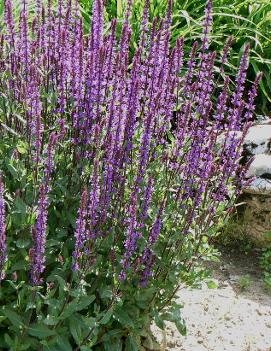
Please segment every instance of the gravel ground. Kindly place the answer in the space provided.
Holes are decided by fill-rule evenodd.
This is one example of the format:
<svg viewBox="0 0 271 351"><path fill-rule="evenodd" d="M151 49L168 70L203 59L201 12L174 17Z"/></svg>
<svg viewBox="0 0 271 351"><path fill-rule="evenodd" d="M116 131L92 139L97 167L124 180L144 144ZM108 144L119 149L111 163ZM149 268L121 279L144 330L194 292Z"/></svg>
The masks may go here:
<svg viewBox="0 0 271 351"><path fill-rule="evenodd" d="M214 279L219 287L209 290L205 283L201 289L183 289L179 291L179 302L185 303L182 314L186 321L188 333L185 337L181 336L173 324L168 323L166 332L162 333L160 329L153 327L154 334L160 344L164 345L162 350L179 351L271 351L271 292L266 290L262 281L257 259L251 255L245 256L234 254L222 255L221 263L212 265Z"/></svg>

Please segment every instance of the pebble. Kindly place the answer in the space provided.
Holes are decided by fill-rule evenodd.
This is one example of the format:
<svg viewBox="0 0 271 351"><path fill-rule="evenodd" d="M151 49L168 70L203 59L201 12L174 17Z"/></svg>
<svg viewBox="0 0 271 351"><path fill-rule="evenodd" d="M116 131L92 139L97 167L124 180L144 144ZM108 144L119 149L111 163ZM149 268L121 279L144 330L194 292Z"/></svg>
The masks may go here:
<svg viewBox="0 0 271 351"><path fill-rule="evenodd" d="M256 309L256 311L260 317L261 316L263 315L262 311L261 311L258 309Z"/></svg>

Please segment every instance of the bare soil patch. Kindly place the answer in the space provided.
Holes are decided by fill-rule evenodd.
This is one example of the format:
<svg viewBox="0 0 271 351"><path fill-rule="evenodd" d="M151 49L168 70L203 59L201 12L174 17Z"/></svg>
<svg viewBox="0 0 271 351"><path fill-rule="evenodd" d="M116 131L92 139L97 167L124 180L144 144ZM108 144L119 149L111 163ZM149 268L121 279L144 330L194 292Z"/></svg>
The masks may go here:
<svg viewBox="0 0 271 351"><path fill-rule="evenodd" d="M178 301L184 303L182 314L186 322L188 331L186 336L181 336L173 324L168 323L166 331L162 332L159 328L153 326L153 331L158 343L163 345L162 350L179 351L271 351L271 292L266 289L262 280L262 275L256 255L243 255L239 253L224 254L220 257L222 262L210 265L213 270L213 279L217 284L217 289L209 289L205 283L201 289L193 289L183 288L178 292Z"/></svg>

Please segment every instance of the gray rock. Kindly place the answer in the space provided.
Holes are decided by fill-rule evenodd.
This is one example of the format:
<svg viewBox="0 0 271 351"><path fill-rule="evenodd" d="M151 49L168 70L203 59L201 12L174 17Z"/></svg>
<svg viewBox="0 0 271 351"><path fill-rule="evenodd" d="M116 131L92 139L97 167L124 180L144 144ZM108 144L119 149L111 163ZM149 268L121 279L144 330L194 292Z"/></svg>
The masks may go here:
<svg viewBox="0 0 271 351"><path fill-rule="evenodd" d="M257 246L265 246L269 242L265 235L267 232L271 231L271 119L262 122L258 125L252 126L245 137L243 155L245 161L253 160L246 174L247 178L256 177L247 187L243 189L243 194L240 199L245 205L241 207L240 220L240 224L249 238L256 243Z"/></svg>
<svg viewBox="0 0 271 351"><path fill-rule="evenodd" d="M270 195L271 197L271 180L259 178L256 178L252 183L243 190L244 193L259 195Z"/></svg>
<svg viewBox="0 0 271 351"><path fill-rule="evenodd" d="M267 178L269 178L268 176L269 174L271 179L271 155L265 154L259 154L257 155L256 155L247 172L246 176L249 178L254 176L259 177L263 177L264 179L266 175Z"/></svg>
<svg viewBox="0 0 271 351"><path fill-rule="evenodd" d="M261 154L270 153L271 149L271 125L266 124L262 124L260 125L254 126L249 129L248 133L245 138L244 142L244 146L245 150L247 150L253 155L257 155Z"/></svg>

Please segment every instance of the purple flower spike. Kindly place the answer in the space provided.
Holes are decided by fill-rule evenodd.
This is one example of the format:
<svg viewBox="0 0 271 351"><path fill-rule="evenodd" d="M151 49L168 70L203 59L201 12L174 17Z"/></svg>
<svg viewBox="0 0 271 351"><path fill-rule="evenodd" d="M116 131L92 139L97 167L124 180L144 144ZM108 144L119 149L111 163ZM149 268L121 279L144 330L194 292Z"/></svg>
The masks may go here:
<svg viewBox="0 0 271 351"><path fill-rule="evenodd" d="M43 281L42 274L45 269L45 263L46 259L45 257L46 239L46 235L48 215L48 206L49 204L45 186L41 184L40 189L38 207L38 211L36 223L32 230L33 246L30 250L29 254L30 258L30 279L33 286L41 285Z"/></svg>
<svg viewBox="0 0 271 351"><path fill-rule="evenodd" d="M249 64L249 56L250 46L246 44L243 55L241 59L240 66L237 76L236 81L236 87L234 92L232 96L232 103L233 105L232 114L231 129L240 129L241 116L243 112L244 108L244 104L245 104L243 99L245 88L246 77Z"/></svg>
<svg viewBox="0 0 271 351"><path fill-rule="evenodd" d="M54 161L55 147L59 137L58 136L57 134L53 132L50 136L49 139L47 149L47 156L45 162L45 170L44 170L46 181L46 192L47 194L50 190L49 185L54 168Z"/></svg>
<svg viewBox="0 0 271 351"><path fill-rule="evenodd" d="M258 89L261 79L262 81L263 74L261 73L259 73L256 78L252 87L248 94L249 96L249 100L246 106L247 111L245 114L244 119L248 122L250 122L253 118L253 114L255 110L256 106L255 105L255 100L258 94Z"/></svg>
<svg viewBox="0 0 271 351"><path fill-rule="evenodd" d="M12 4L11 0L5 0L5 16L4 18L7 29L6 39L9 45L11 50L13 49L14 51L15 47L16 34L15 29L15 24L13 16L13 11Z"/></svg>
<svg viewBox="0 0 271 351"><path fill-rule="evenodd" d="M4 272L5 265L7 261L7 249L6 238L5 209L5 203L3 195L4 195L4 186L2 178L2 176L0 176L0 283L5 277L5 270Z"/></svg>
<svg viewBox="0 0 271 351"><path fill-rule="evenodd" d="M75 241L75 248L73 254L74 262L73 266L73 270L75 271L81 268L80 265L80 260L83 254L83 250L84 246L87 236L86 232L87 218L87 205L88 199L87 190L85 189L82 194L80 207L78 211L78 217L76 222Z"/></svg>
<svg viewBox="0 0 271 351"><path fill-rule="evenodd" d="M104 7L103 0L94 0L93 5L92 29L92 49L97 53L98 50L102 43L103 34L104 18Z"/></svg>
<svg viewBox="0 0 271 351"><path fill-rule="evenodd" d="M224 47L221 59L221 72L224 72L224 67L227 62L230 49L233 43L234 39L232 36L230 36L227 41Z"/></svg>
<svg viewBox="0 0 271 351"><path fill-rule="evenodd" d="M208 0L207 5L205 9L205 17L203 25L204 31L203 31L202 50L205 51L209 49L209 44L210 40L209 37L212 27L213 20L212 13L213 6L212 4L212 0Z"/></svg>

